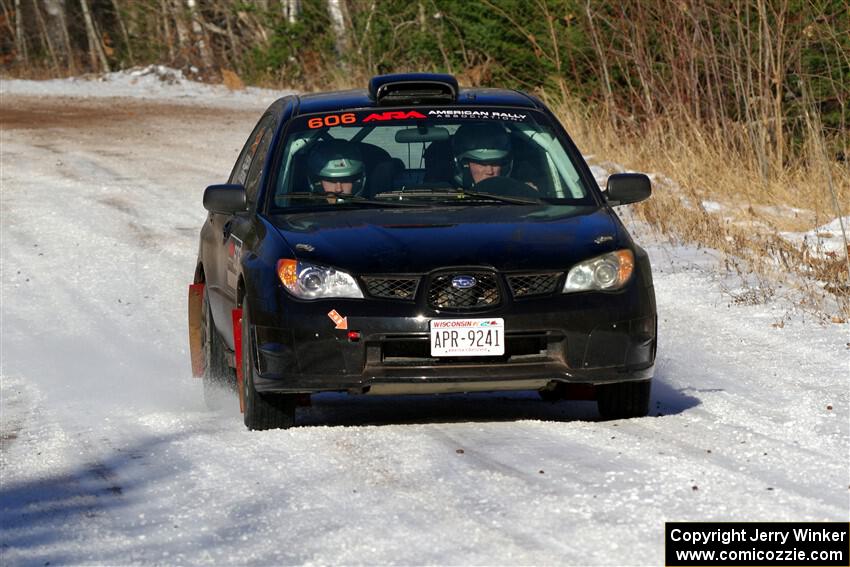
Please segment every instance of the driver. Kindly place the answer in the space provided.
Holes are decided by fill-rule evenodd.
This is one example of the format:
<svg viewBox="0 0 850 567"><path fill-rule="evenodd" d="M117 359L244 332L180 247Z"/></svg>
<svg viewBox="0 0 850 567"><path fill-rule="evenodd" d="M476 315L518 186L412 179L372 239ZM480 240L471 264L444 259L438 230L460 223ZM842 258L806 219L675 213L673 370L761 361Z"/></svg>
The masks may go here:
<svg viewBox="0 0 850 567"><path fill-rule="evenodd" d="M460 127L453 136L452 147L456 172L455 178L459 185L468 189L489 178L509 175L512 164L512 157L510 137L503 127L497 124L467 124Z"/></svg>
<svg viewBox="0 0 850 567"><path fill-rule="evenodd" d="M329 202L335 202L338 196L355 195L361 193L365 184L365 166L360 148L354 143L342 140L331 140L318 143L308 155L308 178L311 189L316 192L334 194L329 196Z"/></svg>

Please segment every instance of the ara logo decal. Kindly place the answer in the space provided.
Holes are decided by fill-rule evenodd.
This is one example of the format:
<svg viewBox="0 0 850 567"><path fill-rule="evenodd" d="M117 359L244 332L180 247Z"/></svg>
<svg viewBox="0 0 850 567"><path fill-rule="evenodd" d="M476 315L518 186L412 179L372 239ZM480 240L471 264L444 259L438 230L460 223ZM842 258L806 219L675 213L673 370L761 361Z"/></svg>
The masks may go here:
<svg viewBox="0 0 850 567"><path fill-rule="evenodd" d="M363 120L364 123L375 121L402 120L415 119L425 119L426 116L416 111L411 111L407 112L401 111L386 111L388 112L376 113L372 113Z"/></svg>

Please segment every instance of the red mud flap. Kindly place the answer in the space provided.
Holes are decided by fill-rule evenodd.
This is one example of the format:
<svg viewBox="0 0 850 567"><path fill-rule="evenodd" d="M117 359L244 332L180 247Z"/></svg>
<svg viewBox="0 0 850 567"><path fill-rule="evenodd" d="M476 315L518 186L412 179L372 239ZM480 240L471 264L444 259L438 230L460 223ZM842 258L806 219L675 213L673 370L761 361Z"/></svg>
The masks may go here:
<svg viewBox="0 0 850 567"><path fill-rule="evenodd" d="M234 338L235 362L236 367L237 385L240 407L240 412L244 413L244 395L243 372L242 358L243 354L242 349L242 308L232 309L232 318Z"/></svg>
<svg viewBox="0 0 850 567"><path fill-rule="evenodd" d="M205 369L205 364L203 350L203 346L201 340L201 326L202 318L204 283L198 283L189 285L188 296L188 322L190 357L193 377L202 377Z"/></svg>

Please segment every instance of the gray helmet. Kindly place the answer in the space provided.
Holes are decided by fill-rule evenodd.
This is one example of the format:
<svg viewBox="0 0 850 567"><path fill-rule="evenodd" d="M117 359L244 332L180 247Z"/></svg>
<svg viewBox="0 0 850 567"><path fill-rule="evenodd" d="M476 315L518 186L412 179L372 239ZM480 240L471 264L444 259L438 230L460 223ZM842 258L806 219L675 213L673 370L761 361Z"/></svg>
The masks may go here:
<svg viewBox="0 0 850 567"><path fill-rule="evenodd" d="M307 162L311 188L316 191L321 191L321 180L340 181L350 181L354 184L352 192L356 194L361 192L365 183L365 167L361 151L357 144L342 140L331 140L317 143L315 147L310 151Z"/></svg>
<svg viewBox="0 0 850 567"><path fill-rule="evenodd" d="M472 183L468 165L470 161L483 164L492 163L502 164L502 175L508 175L512 164L511 142L509 134L502 126L496 123L475 123L462 125L453 135L452 146L455 162L457 178L465 187L469 187Z"/></svg>

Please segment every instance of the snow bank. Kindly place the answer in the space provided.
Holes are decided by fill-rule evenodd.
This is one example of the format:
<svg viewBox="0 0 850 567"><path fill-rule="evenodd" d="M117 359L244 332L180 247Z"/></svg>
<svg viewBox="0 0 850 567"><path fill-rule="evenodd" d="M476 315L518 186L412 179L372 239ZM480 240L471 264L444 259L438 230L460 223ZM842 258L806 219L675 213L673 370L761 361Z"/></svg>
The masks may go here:
<svg viewBox="0 0 850 567"><path fill-rule="evenodd" d="M0 84L0 96L9 95L63 96L86 97L130 97L146 99L157 99L210 106L265 107L278 98L292 92L252 87L234 91L223 85L212 85L187 79L182 71L161 65L150 65L106 74L39 81L25 80L3 80Z"/></svg>
<svg viewBox="0 0 850 567"><path fill-rule="evenodd" d="M805 232L785 232L779 233L783 238L800 247L807 247L813 255L821 257L843 257L846 242L842 233L842 220L845 230L850 229L850 216L841 218L837 218L826 224Z"/></svg>

